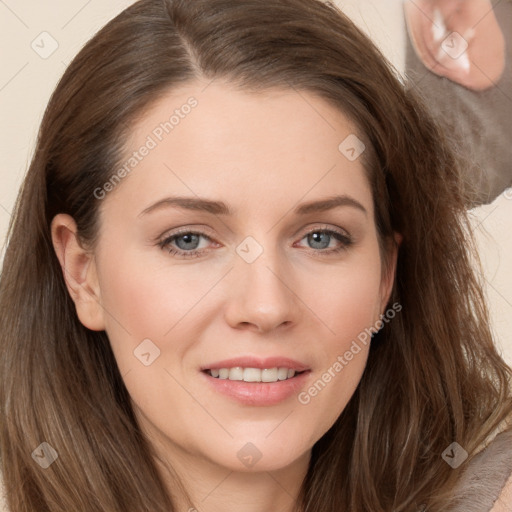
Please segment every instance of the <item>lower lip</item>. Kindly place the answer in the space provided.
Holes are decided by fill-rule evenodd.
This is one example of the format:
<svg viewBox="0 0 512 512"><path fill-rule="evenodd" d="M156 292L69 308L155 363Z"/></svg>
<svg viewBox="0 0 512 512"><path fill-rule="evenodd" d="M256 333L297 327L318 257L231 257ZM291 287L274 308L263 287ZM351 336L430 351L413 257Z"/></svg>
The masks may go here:
<svg viewBox="0 0 512 512"><path fill-rule="evenodd" d="M254 406L268 406L275 405L289 398L293 395L297 395L304 386L306 380L310 373L310 369L289 379L270 383L258 382L252 383L241 381L234 381L227 379L214 378L205 372L201 372L211 386L217 391L233 399L242 404Z"/></svg>

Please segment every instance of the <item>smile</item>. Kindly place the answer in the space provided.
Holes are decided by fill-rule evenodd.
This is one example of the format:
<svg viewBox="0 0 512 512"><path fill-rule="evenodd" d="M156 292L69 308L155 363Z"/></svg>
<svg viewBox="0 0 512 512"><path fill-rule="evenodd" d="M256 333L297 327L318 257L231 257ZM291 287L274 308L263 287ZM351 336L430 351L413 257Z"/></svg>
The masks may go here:
<svg viewBox="0 0 512 512"><path fill-rule="evenodd" d="M206 370L206 373L215 378L234 381L255 382L264 382L268 383L287 380L293 378L298 373L303 373L284 367L277 367L266 369L253 368L249 367L245 368L241 367L234 367L230 368L225 368Z"/></svg>

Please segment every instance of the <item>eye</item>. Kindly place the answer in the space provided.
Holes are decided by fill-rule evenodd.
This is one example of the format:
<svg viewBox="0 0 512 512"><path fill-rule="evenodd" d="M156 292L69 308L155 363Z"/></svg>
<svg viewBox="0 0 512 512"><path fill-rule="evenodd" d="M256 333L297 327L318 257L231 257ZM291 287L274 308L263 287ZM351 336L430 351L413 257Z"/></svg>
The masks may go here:
<svg viewBox="0 0 512 512"><path fill-rule="evenodd" d="M177 257L184 258L193 258L201 256L205 251L209 244L207 243L201 247L201 239L211 243L214 241L204 233L188 230L186 230L167 236L157 244L160 248ZM305 234L301 240L306 239L315 253L325 256L337 253L347 249L353 242L349 235L330 229L314 229Z"/></svg>
<svg viewBox="0 0 512 512"><path fill-rule="evenodd" d="M351 238L346 234L330 229L315 229L308 232L302 239L302 240L306 239L310 246L322 255L327 255L337 253L347 249L353 242ZM333 242L338 242L338 246L331 247Z"/></svg>
<svg viewBox="0 0 512 512"><path fill-rule="evenodd" d="M209 237L203 233L190 231L182 231L184 232L177 233L167 237L158 243L159 247L174 255L186 258L191 258L200 256L203 251L204 247L200 249L199 248L201 238L211 241ZM176 248L173 244L174 244L178 247Z"/></svg>

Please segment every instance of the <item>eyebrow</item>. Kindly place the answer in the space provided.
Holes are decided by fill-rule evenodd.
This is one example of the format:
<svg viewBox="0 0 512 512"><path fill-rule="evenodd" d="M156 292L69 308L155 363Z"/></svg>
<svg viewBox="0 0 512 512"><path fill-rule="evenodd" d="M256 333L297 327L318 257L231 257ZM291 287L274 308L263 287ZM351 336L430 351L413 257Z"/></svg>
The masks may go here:
<svg viewBox="0 0 512 512"><path fill-rule="evenodd" d="M179 208L196 211L202 211L216 215L232 216L236 213L224 202L190 197L168 197L158 201L145 209L138 215L140 217L154 211L164 208L174 207ZM363 205L355 199L347 195L337 195L323 199L304 203L298 206L293 212L296 215L303 215L327 211L339 207L347 206L355 208L367 215L367 211Z"/></svg>

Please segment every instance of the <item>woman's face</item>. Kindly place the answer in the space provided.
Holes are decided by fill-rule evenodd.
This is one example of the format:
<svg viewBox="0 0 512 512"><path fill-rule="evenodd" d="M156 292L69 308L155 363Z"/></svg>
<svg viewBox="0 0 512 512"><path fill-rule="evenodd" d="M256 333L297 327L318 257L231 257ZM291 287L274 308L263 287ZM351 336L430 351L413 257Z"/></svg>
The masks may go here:
<svg viewBox="0 0 512 512"><path fill-rule="evenodd" d="M175 456L193 457L237 471L280 469L308 455L313 444L332 426L353 394L361 378L368 355L368 331L384 313L393 278L383 278L371 193L359 155L364 149L347 119L317 96L294 89L251 94L218 82L187 84L163 97L134 125L125 157L126 168L95 194L101 202L101 229L93 263L102 320L140 424L152 439ZM290 369L304 372L285 381ZM283 369L262 371L258 367Z"/></svg>

